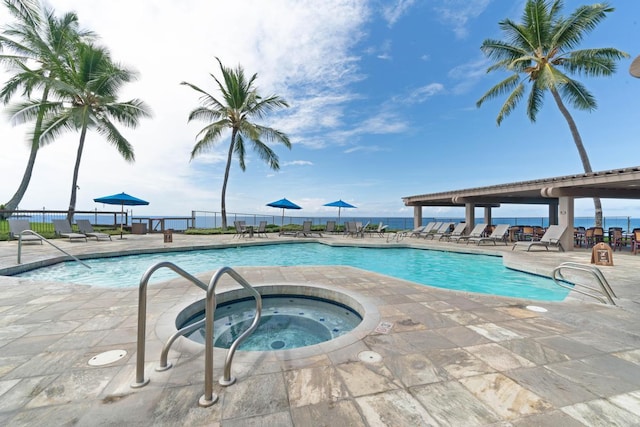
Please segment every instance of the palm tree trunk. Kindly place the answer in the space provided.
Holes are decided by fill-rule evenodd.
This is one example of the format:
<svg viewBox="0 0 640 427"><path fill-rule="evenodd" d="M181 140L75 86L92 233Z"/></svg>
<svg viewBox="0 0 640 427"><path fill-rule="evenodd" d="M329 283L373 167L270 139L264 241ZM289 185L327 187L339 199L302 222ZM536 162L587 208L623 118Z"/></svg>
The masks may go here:
<svg viewBox="0 0 640 427"><path fill-rule="evenodd" d="M31 144L31 150L27 165L21 182L16 192L13 196L4 206L4 210L12 211L17 208L25 194L31 179L39 147L39 138L45 111L41 108L38 114L35 125L33 138ZM42 98L42 103L47 102L49 89L45 87Z"/></svg>
<svg viewBox="0 0 640 427"><path fill-rule="evenodd" d="M70 224L73 223L73 219L76 203L78 186L77 185L80 164L87 131L87 126L85 125L82 129L77 154L74 170L72 181L71 196L69 204L69 209L68 213L67 218Z"/></svg>
<svg viewBox="0 0 640 427"><path fill-rule="evenodd" d="M550 90L557 105L568 124L581 160L585 173L591 173L592 170L588 156L575 122L567 109L564 105L559 94L555 89L551 88ZM594 196L593 200L595 209L595 227L602 227L602 207L600 198Z"/></svg>
<svg viewBox="0 0 640 427"><path fill-rule="evenodd" d="M237 131L234 127L232 132L231 141L229 148L227 161L225 171L221 195L221 208L222 224L222 228L223 232L227 229L226 206L226 191L230 170L235 142Z"/></svg>

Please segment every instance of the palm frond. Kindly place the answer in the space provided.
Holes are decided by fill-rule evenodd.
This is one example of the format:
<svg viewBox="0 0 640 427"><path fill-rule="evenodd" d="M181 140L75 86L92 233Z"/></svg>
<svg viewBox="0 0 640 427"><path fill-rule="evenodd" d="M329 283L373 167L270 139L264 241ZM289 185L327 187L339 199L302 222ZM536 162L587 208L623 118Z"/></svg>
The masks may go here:
<svg viewBox="0 0 640 427"><path fill-rule="evenodd" d="M583 110L592 111L597 108L597 103L595 97L580 83L574 80L570 79L559 88L563 98L569 101L570 104L575 108Z"/></svg>
<svg viewBox="0 0 640 427"><path fill-rule="evenodd" d="M518 74L513 74L490 89L476 102L476 106L480 107L486 100L495 98L511 91L518 86L520 78Z"/></svg>
<svg viewBox="0 0 640 427"><path fill-rule="evenodd" d="M501 124L505 117L507 117L515 108L522 97L524 93L524 85L520 82L514 89L508 97L500 110L496 119L496 122L498 126Z"/></svg>
<svg viewBox="0 0 640 427"><path fill-rule="evenodd" d="M125 160L129 162L135 162L135 156L133 147L114 125L111 121L105 118L101 118L96 129L98 133L106 138L107 142L114 146Z"/></svg>
<svg viewBox="0 0 640 427"><path fill-rule="evenodd" d="M597 4L581 6L577 9L566 19L558 20L553 31L553 45L568 50L573 48L579 44L588 33L595 29L598 24L606 18L606 14L615 10L605 3L597 3Z"/></svg>
<svg viewBox="0 0 640 427"><path fill-rule="evenodd" d="M535 122L537 115L543 104L544 96L544 90L539 86L539 81L535 81L532 86L527 102L527 114L531 122Z"/></svg>

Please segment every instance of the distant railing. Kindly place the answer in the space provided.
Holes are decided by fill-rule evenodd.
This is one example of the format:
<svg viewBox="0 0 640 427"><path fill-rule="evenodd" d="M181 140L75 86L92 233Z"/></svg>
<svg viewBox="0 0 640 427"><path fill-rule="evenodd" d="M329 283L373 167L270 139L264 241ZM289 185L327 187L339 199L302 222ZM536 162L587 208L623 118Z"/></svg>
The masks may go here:
<svg viewBox="0 0 640 427"><path fill-rule="evenodd" d="M7 221L2 221L1 219L6 219L17 218L29 220L30 225L32 230L40 234L54 231L52 223L54 219L65 219L68 214L69 210L44 210L0 210L0 227L0 232L8 232L8 225ZM91 211L74 211L74 219L87 219L94 225L117 228L122 222L127 225L128 216L127 212L113 211L102 211L95 210Z"/></svg>

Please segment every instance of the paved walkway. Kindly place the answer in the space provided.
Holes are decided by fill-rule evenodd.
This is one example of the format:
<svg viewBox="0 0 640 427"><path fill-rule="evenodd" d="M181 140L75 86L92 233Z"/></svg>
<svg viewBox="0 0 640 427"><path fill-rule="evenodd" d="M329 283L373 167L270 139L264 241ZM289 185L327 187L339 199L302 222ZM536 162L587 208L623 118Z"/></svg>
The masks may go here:
<svg viewBox="0 0 640 427"><path fill-rule="evenodd" d="M204 347L179 340L168 356L174 367L163 372L156 371L162 344L174 329L175 313L204 296L202 291L177 279L149 286L145 376L151 382L143 388L130 388L135 379L138 289L108 289L52 282L33 282L17 277L0 276L0 425L64 425L313 426L336 425L363 426L492 425L501 426L560 425L621 426L640 425L640 302L637 276L640 259L626 252L614 252L614 266L600 268L620 297L616 308L572 295L561 303L544 303L432 288L348 267L245 267L236 269L251 283L257 285L312 286L357 297L367 311L364 323L351 336L300 350L269 352L238 352L232 371L238 382L226 388L213 382L219 401L207 409L197 405L204 390ZM174 235L173 243L163 244L162 235L146 235L108 242L72 242L56 240L56 244L75 255L237 245L239 240L228 237ZM408 239L401 244L502 254L506 265L546 275L561 261L589 262L590 253L584 250L570 253L510 251L510 247L461 245ZM60 256L50 247L31 244L23 248L22 264L44 264ZM0 242L0 273L17 270L17 242ZM92 365L104 352L117 350L124 357L107 365ZM221 377L224 353L215 351L214 379ZM329 243L353 243L355 239L327 236L319 240ZM370 237L356 243L388 246L383 239ZM527 310L529 304L546 308L546 313ZM224 279L220 291L232 289L232 282ZM246 243L265 242L265 238L241 240ZM269 242L286 240L270 235ZM206 282L212 273L201 276Z"/></svg>

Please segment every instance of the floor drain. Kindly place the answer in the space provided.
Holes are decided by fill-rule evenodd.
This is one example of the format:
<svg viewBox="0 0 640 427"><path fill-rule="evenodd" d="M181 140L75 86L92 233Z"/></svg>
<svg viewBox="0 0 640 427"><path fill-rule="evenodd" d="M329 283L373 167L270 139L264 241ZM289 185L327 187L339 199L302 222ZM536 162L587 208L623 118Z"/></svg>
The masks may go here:
<svg viewBox="0 0 640 427"><path fill-rule="evenodd" d="M89 365L94 366L101 366L109 364L117 361L123 358L127 354L126 350L113 350L101 353L91 358L88 362Z"/></svg>
<svg viewBox="0 0 640 427"><path fill-rule="evenodd" d="M278 340L271 343L271 348L274 349L282 349L285 345L286 344L282 341Z"/></svg>
<svg viewBox="0 0 640 427"><path fill-rule="evenodd" d="M532 305L528 305L527 307L526 305L526 309L531 311L543 313L548 311L547 309L539 306Z"/></svg>
<svg viewBox="0 0 640 427"><path fill-rule="evenodd" d="M367 363L374 363L379 362L382 360L382 356L380 354L373 351L363 351L358 354L359 361L360 360Z"/></svg>

